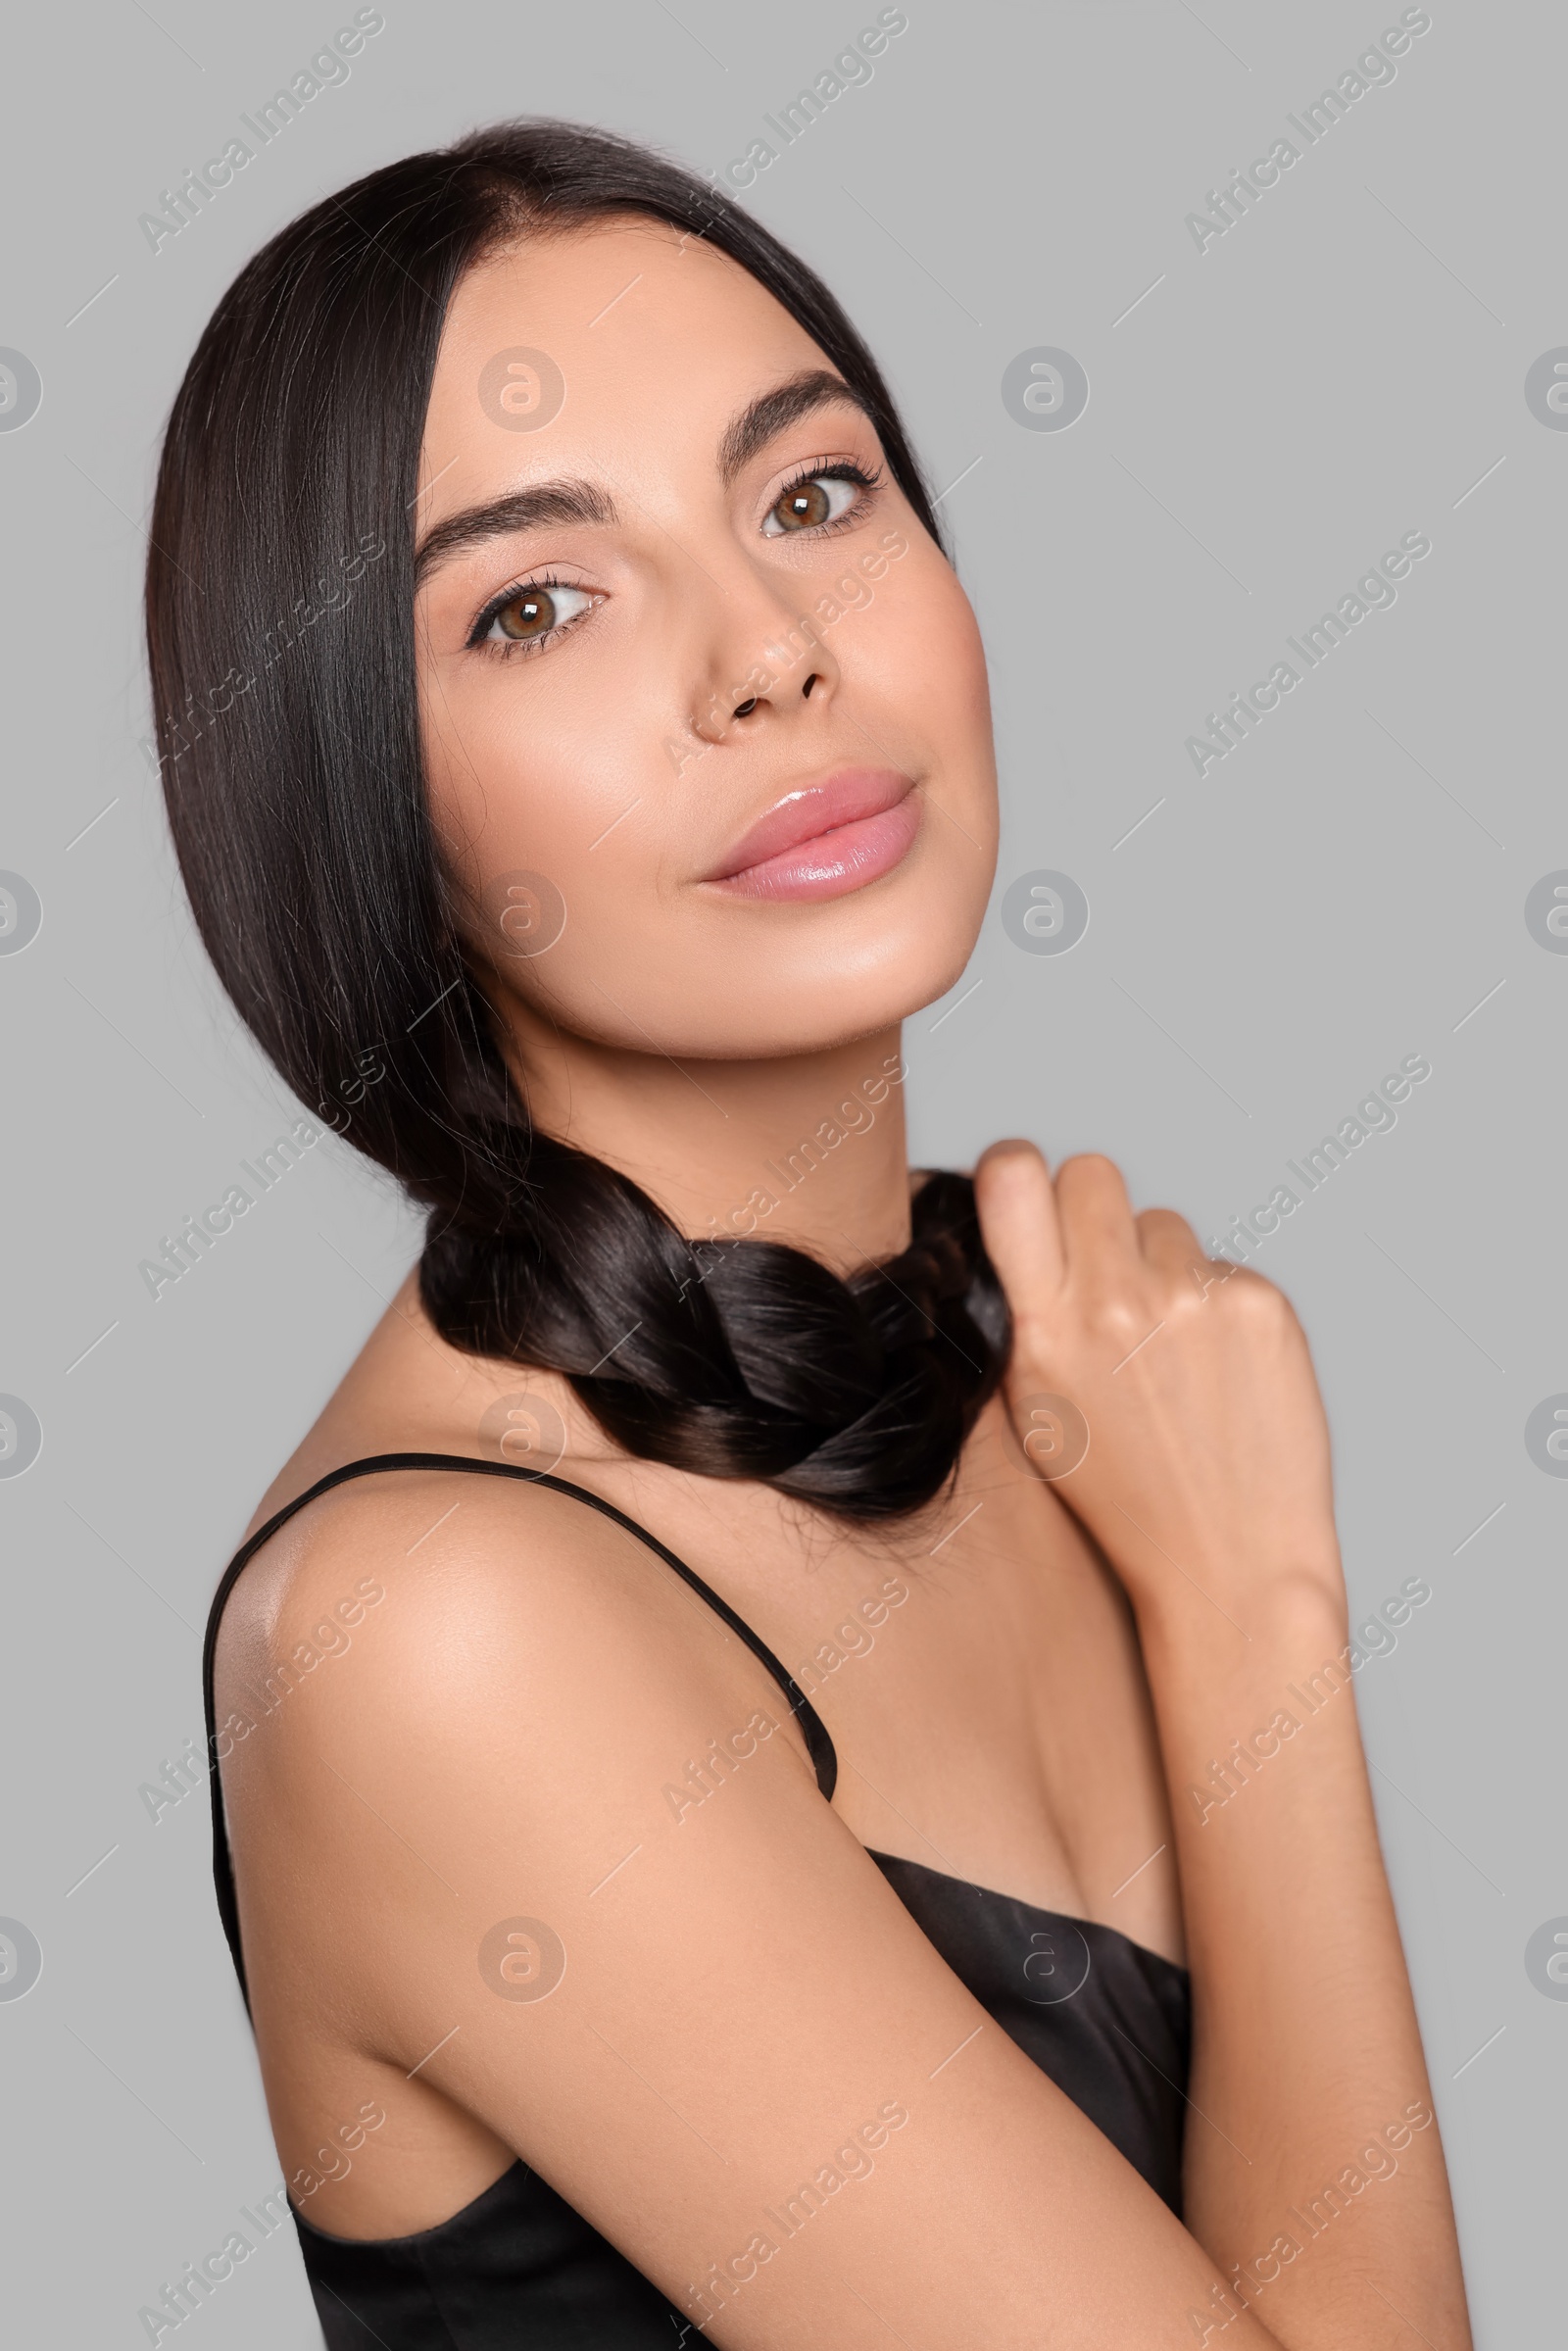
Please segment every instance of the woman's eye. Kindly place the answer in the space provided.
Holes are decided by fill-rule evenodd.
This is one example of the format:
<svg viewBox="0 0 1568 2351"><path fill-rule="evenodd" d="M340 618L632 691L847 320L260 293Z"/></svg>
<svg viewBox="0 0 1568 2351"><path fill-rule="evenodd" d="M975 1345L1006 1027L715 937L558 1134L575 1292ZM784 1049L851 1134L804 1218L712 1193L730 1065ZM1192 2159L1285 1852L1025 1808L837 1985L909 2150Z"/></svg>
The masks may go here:
<svg viewBox="0 0 1568 2351"><path fill-rule="evenodd" d="M522 645L538 644L580 617L595 601L588 591L556 582L548 585L533 585L511 591L500 604L492 607L480 642Z"/></svg>
<svg viewBox="0 0 1568 2351"><path fill-rule="evenodd" d="M767 513L762 525L764 535L775 536L794 531L817 528L842 518L856 503L865 485L862 479L820 474L793 482L781 493Z"/></svg>

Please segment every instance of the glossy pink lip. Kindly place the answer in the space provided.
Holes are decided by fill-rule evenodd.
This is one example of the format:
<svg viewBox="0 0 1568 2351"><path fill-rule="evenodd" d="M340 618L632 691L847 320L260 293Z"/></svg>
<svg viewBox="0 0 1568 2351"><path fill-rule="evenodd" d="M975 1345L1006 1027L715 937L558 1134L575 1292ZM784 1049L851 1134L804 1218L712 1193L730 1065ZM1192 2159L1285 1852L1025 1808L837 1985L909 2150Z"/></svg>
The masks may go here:
<svg viewBox="0 0 1568 2351"><path fill-rule="evenodd" d="M920 823L921 808L908 775L887 768L846 768L787 796L751 828L708 881L731 894L799 901L827 899L860 888L898 864L912 845Z"/></svg>

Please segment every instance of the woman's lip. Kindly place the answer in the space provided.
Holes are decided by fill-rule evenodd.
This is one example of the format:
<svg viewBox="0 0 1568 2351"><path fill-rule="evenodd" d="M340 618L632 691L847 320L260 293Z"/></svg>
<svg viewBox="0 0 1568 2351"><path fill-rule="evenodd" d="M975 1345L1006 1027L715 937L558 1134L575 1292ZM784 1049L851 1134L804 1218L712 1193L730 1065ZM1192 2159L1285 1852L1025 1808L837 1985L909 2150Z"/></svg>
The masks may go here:
<svg viewBox="0 0 1568 2351"><path fill-rule="evenodd" d="M907 853L921 824L921 809L917 795L909 788L894 806L820 833L732 874L720 877L711 885L729 894L778 901L821 901L854 892L894 868Z"/></svg>
<svg viewBox="0 0 1568 2351"><path fill-rule="evenodd" d="M888 811L910 792L913 778L898 770L863 766L839 769L821 781L791 792L752 826L706 880L716 883L734 879L827 834Z"/></svg>

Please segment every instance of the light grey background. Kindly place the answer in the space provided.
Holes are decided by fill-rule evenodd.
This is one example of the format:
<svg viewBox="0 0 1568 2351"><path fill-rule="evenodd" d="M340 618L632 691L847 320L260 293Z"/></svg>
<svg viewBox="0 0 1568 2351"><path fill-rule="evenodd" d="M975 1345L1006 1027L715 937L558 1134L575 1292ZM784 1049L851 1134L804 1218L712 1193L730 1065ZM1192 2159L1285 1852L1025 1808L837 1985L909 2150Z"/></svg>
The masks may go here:
<svg viewBox="0 0 1568 2351"><path fill-rule="evenodd" d="M1564 957L1526 931L1526 892L1568 858L1558 670L1567 440L1526 407L1526 368L1568 336L1561 244L1565 22L1553 7L1433 0L1431 31L1234 228L1200 252L1184 220L1400 15L1384 0L908 3L908 28L744 197L835 286L889 370L950 518L992 659L1006 820L996 903L966 979L909 1027L914 1155L959 1165L1002 1131L1115 1154L1141 1201L1167 1200L1217 1235L1408 1053L1434 1074L1259 1253L1305 1317L1333 1420L1348 1578L1360 1613L1419 1573L1434 1597L1355 1682L1448 2152L1480 2343L1537 2342L1560 2327L1560 2127L1568 2010L1526 1977L1526 1940L1568 1907L1561 1808L1564 1481L1526 1455L1526 1415L1568 1383L1562 1229ZM40 894L41 932L0 964L7 1197L0 1383L40 1416L41 1456L0 1489L6 1685L0 1906L40 1939L41 1980L0 2014L10 2339L113 2346L146 2340L135 2314L279 2180L247 2030L212 1901L205 1790L152 1820L138 1793L201 1728L198 1628L250 1508L336 1382L417 1245L413 1221L341 1143L328 1139L157 1304L136 1266L298 1113L239 1034L192 938L149 760L136 603L157 434L196 335L236 269L275 226L358 172L507 112L561 112L627 130L716 171L877 12L844 1L527 8L386 0L384 32L190 225L154 255L136 223L353 14L318 0L255 10L134 0L13 27L0 166L9 233L0 338L38 367L42 408L0 441L7 724L1 860ZM1433 553L1239 749L1199 778L1184 740L1409 530ZM191 2320L211 2350L318 2340L291 2231L278 2231ZM1068 955L1020 954L999 921L1007 883L1036 867L1071 874L1093 912ZM1007 363L1040 345L1072 353L1092 390L1070 430L1022 430L1000 394Z"/></svg>

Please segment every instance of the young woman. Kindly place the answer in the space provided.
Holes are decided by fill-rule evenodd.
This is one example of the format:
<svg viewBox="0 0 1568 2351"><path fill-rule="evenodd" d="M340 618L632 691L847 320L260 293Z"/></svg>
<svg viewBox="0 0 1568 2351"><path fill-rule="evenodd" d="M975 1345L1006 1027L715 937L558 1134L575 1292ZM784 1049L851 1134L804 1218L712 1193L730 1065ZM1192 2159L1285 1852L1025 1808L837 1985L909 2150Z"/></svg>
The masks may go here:
<svg viewBox="0 0 1568 2351"><path fill-rule="evenodd" d="M292 1088L430 1209L423 1256L260 1509L216 1602L207 1659L218 1883L322 2328L331 2345L674 2347L694 2328L742 2351L1433 2345L1469 2342L1443 2159L1357 1735L1324 1420L1300 1328L1268 1284L1206 1259L1179 1215L1132 1209L1114 1166L997 1144L970 1178L906 1169L900 1025L964 969L994 878L996 797L983 654L909 448L873 361L823 284L739 210L657 157L586 129L527 122L380 171L306 215L246 268L212 320L174 406L151 532L148 627L171 820L200 930L237 1008Z"/></svg>

